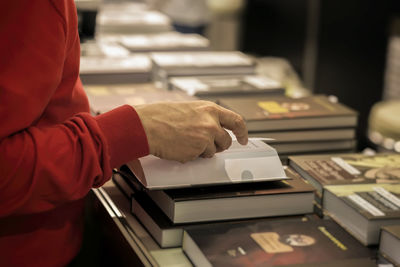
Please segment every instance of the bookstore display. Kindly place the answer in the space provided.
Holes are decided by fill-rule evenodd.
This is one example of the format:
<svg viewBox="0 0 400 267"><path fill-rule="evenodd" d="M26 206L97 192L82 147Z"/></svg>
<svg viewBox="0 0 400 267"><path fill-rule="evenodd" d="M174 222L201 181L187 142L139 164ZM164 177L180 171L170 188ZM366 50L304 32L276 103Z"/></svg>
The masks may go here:
<svg viewBox="0 0 400 267"><path fill-rule="evenodd" d="M294 98L283 96L272 96L236 98L221 97L217 103L242 115L245 120L249 131L249 135L255 137L272 137L275 139L270 143L278 152L282 156L314 152L333 153L336 151L344 151L349 152L354 151L356 143L354 139L357 122L357 113L344 105L336 102L332 102L329 97L321 95L306 96L308 97Z"/></svg>
<svg viewBox="0 0 400 267"><path fill-rule="evenodd" d="M331 185L349 185L374 183L378 184L383 183L400 183L400 154L394 154L379 153L375 155L366 155L359 153L348 153L346 154L338 154L289 156L289 165L295 169L300 175L316 188L315 201L315 209L319 214L323 214L323 203L324 187Z"/></svg>
<svg viewBox="0 0 400 267"><path fill-rule="evenodd" d="M126 262L126 266L250 266L376 266L380 256L396 266L400 266L400 154L379 152L368 154L356 151L358 118L357 112L331 96L311 94L299 97L292 93L288 97L288 85L279 80L275 80L258 71L256 58L240 51L212 51L208 38L195 34L184 34L173 31L172 22L168 17L142 3L101 3L98 8L95 39L81 44L80 76L93 114L101 114L125 104L134 106L164 101L191 101L200 99L212 101L243 116L249 131L249 143L243 146L234 139L230 148L209 158L200 158L184 164L155 157L150 155L128 163L113 170L112 180L92 193L96 206L104 217L104 230L115 248L118 256ZM399 127L372 115L370 129L394 140L397 135L389 135ZM397 119L396 104L389 117ZM390 151L395 152L396 142L392 142Z"/></svg>
<svg viewBox="0 0 400 267"><path fill-rule="evenodd" d="M169 79L173 77L186 76L199 76L222 75L228 75L232 76L243 75L251 75L255 74L255 61L250 56L238 51L194 51L192 52L165 52L151 53L151 57L153 64L152 77L154 82L156 82L163 88L168 89Z"/></svg>

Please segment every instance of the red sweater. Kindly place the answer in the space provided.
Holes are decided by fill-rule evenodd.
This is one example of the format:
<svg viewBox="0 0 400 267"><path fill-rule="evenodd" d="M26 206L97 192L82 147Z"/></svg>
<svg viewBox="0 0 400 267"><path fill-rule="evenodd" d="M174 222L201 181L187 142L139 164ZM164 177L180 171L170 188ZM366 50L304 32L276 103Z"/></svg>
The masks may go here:
<svg viewBox="0 0 400 267"><path fill-rule="evenodd" d="M110 178L112 169L132 159L147 155L149 151L146 137L138 115L131 106L124 106L94 118L89 113L88 103L79 78L79 58L80 52L76 10L73 0L13 0L0 2L0 209L0 266L64 266L77 254L81 245L83 220L82 211L82 199L93 186L99 187Z"/></svg>

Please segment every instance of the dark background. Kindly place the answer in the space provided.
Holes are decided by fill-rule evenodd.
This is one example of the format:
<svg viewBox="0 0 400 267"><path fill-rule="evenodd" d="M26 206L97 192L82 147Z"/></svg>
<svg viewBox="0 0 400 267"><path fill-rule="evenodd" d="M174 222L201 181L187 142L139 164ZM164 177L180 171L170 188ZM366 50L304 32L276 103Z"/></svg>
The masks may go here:
<svg viewBox="0 0 400 267"><path fill-rule="evenodd" d="M341 102L351 107L359 112L359 125L357 135L359 143L358 148L363 149L368 145L366 134L368 114L372 105L380 100L382 95L387 43L393 18L398 17L400 10L400 1L392 0L375 1L369 0L353 0L349 1L319 0L318 6L317 57L313 93L336 95ZM250 53L260 56L275 56L287 58L298 73L302 76L307 24L307 17L309 13L309 6L313 0L249 0L243 14L243 20L241 44L241 50Z"/></svg>

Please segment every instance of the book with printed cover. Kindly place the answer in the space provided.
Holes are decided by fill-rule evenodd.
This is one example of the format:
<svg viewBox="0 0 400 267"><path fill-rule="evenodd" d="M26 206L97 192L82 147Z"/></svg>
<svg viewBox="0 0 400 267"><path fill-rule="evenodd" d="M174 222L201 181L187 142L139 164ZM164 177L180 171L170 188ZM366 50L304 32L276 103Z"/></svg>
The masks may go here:
<svg viewBox="0 0 400 267"><path fill-rule="evenodd" d="M400 183L400 154L390 154L380 153L373 155L366 155L359 153L350 153L348 154L335 154L315 155L293 156L289 156L289 165L295 169L301 176L310 182L316 188L319 195L322 199L323 192L323 188L328 185L358 184L375 183Z"/></svg>
<svg viewBox="0 0 400 267"><path fill-rule="evenodd" d="M173 51L197 51L208 50L210 44L209 40L202 36L198 34L185 34L177 32L164 32L166 33L148 34L143 34L121 35L118 41L119 43L132 52L150 52Z"/></svg>
<svg viewBox="0 0 400 267"><path fill-rule="evenodd" d="M303 181L301 177L294 171L286 167L285 172L290 179L286 180L257 183L247 183L224 185L162 190L155 190L147 191L148 195L161 209L173 223L189 223L209 221L216 221L238 219L276 216L295 215L312 213L313 209L314 188Z"/></svg>
<svg viewBox="0 0 400 267"><path fill-rule="evenodd" d="M89 100L89 102L92 113L99 114L109 111L119 106L127 104L132 106L152 103L164 101L165 102L192 101L197 99L182 92L167 91L156 87L151 83L135 83L133 84L121 84L99 85L86 85L84 88Z"/></svg>
<svg viewBox="0 0 400 267"><path fill-rule="evenodd" d="M348 107L339 103L331 102L327 96L321 95L315 95L299 98L292 98L285 96L251 97L241 98L221 98L218 103L224 107L232 110L243 116L246 121L249 132L257 131L262 132L286 130L311 129L318 129L340 127L355 127L357 123L357 113Z"/></svg>
<svg viewBox="0 0 400 267"><path fill-rule="evenodd" d="M396 225L393 225L382 227L381 232L379 246L379 252L383 257L387 259L396 266L400 266L400 252L399 254L400 248L400 224Z"/></svg>
<svg viewBox="0 0 400 267"><path fill-rule="evenodd" d="M378 244L379 240L379 232L381 227L389 225L400 224L400 184L355 184L351 185L346 185L326 186L323 201L323 205L325 212L365 245L371 245Z"/></svg>
<svg viewBox="0 0 400 267"><path fill-rule="evenodd" d="M362 245L333 221L325 220L310 219L299 222L291 221L278 221L236 222L210 226L204 225L190 227L185 229L183 240L183 250L195 266L310 266L355 266L376 266L370 251Z"/></svg>
<svg viewBox="0 0 400 267"><path fill-rule="evenodd" d="M196 96L203 99L212 100L216 101L220 96L242 97L252 95L284 95L285 90L281 83L268 77L259 75L231 76L220 76L217 75L213 76L174 77L169 80L169 88L173 90L180 90L186 92L187 94Z"/></svg>
<svg viewBox="0 0 400 267"><path fill-rule="evenodd" d="M132 54L125 57L115 57L93 56L80 57L80 77L84 85L89 84L101 84L134 83L149 82L151 77L151 62L149 56L142 54Z"/></svg>

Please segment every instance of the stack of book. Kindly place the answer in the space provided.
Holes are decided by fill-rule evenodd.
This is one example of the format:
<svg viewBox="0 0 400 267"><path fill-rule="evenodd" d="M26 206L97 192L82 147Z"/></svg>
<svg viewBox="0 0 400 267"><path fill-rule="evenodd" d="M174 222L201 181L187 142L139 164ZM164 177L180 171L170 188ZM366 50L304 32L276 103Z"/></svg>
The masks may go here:
<svg viewBox="0 0 400 267"><path fill-rule="evenodd" d="M359 153L348 153L346 154L325 154L294 156L289 156L289 165L293 168L305 179L316 188L316 201L318 214L322 214L324 193L326 186L337 185L341 185L368 184L373 183L377 184L388 183L400 183L400 154L387 154L381 153L374 155L367 155Z"/></svg>
<svg viewBox="0 0 400 267"><path fill-rule="evenodd" d="M355 128L357 124L357 113L349 108L339 103L331 102L328 97L321 95L315 95L299 98L292 98L285 96L251 97L241 98L220 98L218 102L221 106L232 110L242 115L246 122L249 132L249 137L264 137L276 139L267 142L276 149L283 160L286 160L288 155L313 153L318 152L325 153L353 151L356 143L354 139L355 135Z"/></svg>
<svg viewBox="0 0 400 267"><path fill-rule="evenodd" d="M205 224L230 220L254 219L264 217L307 214L312 212L313 206L314 191L312 187L303 181L297 173L288 167L285 171L273 149L261 141L257 140L251 140L247 146L241 147L237 144L212 159L200 159L184 164L159 159L151 156L141 160L142 171L134 161L121 168L119 173L113 176L114 182L132 202L132 211L138 218L162 247L181 246L183 229L191 225ZM271 168L263 168L267 163Z"/></svg>
<svg viewBox="0 0 400 267"><path fill-rule="evenodd" d="M171 31L172 29L171 22L168 16L157 11L149 10L145 4L139 3L133 3L127 2L125 3L111 4L113 3L103 4L100 8L96 20L96 33L120 33L129 34L152 33Z"/></svg>
<svg viewBox="0 0 400 267"><path fill-rule="evenodd" d="M218 99L222 97L237 97L258 96L281 95L285 95L285 90L282 84L268 77L259 75L229 76L223 76L216 75L212 76L202 76L180 77L174 77L169 80L169 88L172 90L178 90L202 99L218 102Z"/></svg>
<svg viewBox="0 0 400 267"><path fill-rule="evenodd" d="M136 83L132 84L86 85L84 88L89 100L90 107L92 114L100 114L113 109L119 106L127 104L132 106L152 103L162 101L167 101L171 102L180 101L193 101L197 99L182 92L168 91L155 87L153 83Z"/></svg>
<svg viewBox="0 0 400 267"><path fill-rule="evenodd" d="M227 52L203 51L194 51L192 52L164 52L152 53L151 57L153 64L153 80L161 87L167 89L169 84L169 79L173 77L182 76L199 76L222 75L236 76L239 75L251 75L255 73L255 61L250 57L238 51Z"/></svg>
<svg viewBox="0 0 400 267"><path fill-rule="evenodd" d="M400 224L400 154L390 154L380 153L373 155L366 155L359 153L343 154L300 156L289 157L289 164L305 179L316 188L315 207L317 214L329 216L341 225L362 243L366 245L375 245L379 243L379 236L380 228L384 226Z"/></svg>

